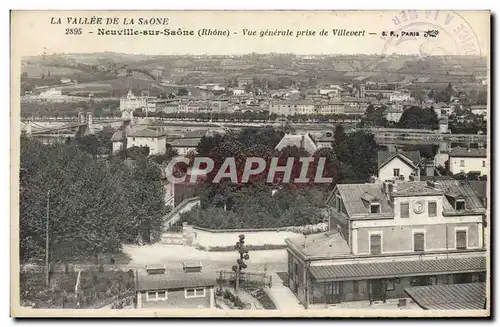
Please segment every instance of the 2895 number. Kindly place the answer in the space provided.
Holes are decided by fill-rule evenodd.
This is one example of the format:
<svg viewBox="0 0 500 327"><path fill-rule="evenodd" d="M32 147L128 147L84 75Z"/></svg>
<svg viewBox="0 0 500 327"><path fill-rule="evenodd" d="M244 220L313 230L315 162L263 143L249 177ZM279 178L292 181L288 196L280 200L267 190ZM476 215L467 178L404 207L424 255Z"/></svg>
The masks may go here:
<svg viewBox="0 0 500 327"><path fill-rule="evenodd" d="M66 28L65 32L67 32L64 34L69 35L81 35L82 33L82 29L80 28Z"/></svg>

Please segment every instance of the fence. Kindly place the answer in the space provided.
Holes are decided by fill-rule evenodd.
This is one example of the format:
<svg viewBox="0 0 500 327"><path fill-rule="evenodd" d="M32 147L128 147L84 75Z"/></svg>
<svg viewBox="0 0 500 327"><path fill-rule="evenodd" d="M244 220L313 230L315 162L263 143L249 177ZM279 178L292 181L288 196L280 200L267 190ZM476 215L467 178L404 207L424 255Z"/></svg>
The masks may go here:
<svg viewBox="0 0 500 327"><path fill-rule="evenodd" d="M241 272L240 277L240 285L242 288L251 287L271 287L272 283L272 276L264 273ZM235 286L236 274L234 271L217 271L217 281L219 284L226 285Z"/></svg>

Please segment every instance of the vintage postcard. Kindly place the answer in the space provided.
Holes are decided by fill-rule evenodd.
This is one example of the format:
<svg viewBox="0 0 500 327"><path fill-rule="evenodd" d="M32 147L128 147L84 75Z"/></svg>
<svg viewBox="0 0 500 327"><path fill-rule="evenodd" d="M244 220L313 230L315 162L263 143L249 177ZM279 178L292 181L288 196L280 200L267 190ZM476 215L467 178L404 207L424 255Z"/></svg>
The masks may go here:
<svg viewBox="0 0 500 327"><path fill-rule="evenodd" d="M118 317L411 317L445 316L489 317L490 313L490 66L490 11L438 10L356 11L54 11L11 11L11 315L17 317L113 316Z"/></svg>

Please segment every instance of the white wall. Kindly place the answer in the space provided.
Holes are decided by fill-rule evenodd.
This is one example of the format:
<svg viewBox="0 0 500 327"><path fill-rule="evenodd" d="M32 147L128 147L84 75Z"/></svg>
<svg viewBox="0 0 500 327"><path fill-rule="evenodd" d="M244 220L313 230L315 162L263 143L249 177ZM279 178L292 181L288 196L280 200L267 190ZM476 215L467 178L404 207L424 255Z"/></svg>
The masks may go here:
<svg viewBox="0 0 500 327"><path fill-rule="evenodd" d="M405 181L409 181L409 176L413 173L417 174L417 170L412 168L405 163L399 158L395 158L388 163L379 170L379 177L382 181L395 179L394 173L394 169L399 168L400 170L400 175L403 175L405 177Z"/></svg>
<svg viewBox="0 0 500 327"><path fill-rule="evenodd" d="M123 149L123 143L121 142L113 142L112 145L112 149L113 153L116 153Z"/></svg>
<svg viewBox="0 0 500 327"><path fill-rule="evenodd" d="M139 147L143 146L147 146L150 150L149 155L157 154L162 154L166 152L166 137L149 138L151 137L133 137L129 136L127 139L127 148L135 146Z"/></svg>
<svg viewBox="0 0 500 327"><path fill-rule="evenodd" d="M267 244L278 245L285 245L285 239L288 238L301 235L296 233L285 231L255 231L251 232L241 231L215 232L211 232L195 228L193 228L194 235L193 244L202 246L206 248L218 246L219 247L233 246L238 241L238 237L241 233L245 235L245 245L263 245Z"/></svg>
<svg viewBox="0 0 500 327"><path fill-rule="evenodd" d="M487 158L474 158L468 157L464 158L456 157L450 157L450 171L454 174L458 174L462 172L467 173L471 171L479 171L483 175L488 175L488 163ZM465 161L464 162L464 167L460 167L461 160ZM483 168L483 161L485 165Z"/></svg>

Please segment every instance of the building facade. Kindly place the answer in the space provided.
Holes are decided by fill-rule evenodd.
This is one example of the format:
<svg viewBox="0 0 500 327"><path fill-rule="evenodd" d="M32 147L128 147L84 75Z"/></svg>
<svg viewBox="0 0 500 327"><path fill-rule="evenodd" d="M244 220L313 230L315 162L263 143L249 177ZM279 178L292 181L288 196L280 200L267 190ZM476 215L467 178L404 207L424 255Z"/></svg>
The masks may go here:
<svg viewBox="0 0 500 327"><path fill-rule="evenodd" d="M453 174L468 173L478 173L481 175L488 175L488 169L489 171L486 149L482 148L464 148L456 147L451 150L449 154L449 169Z"/></svg>
<svg viewBox="0 0 500 327"><path fill-rule="evenodd" d="M323 307L353 301L384 302L389 299L407 299L405 289L415 286L484 282L486 269L486 254L484 240L485 209L469 185L454 179L436 182L371 183L367 184L338 184L328 199L330 214L330 232L288 239L289 283L291 289L306 308Z"/></svg>
<svg viewBox="0 0 500 327"><path fill-rule="evenodd" d="M383 181L404 181L419 180L421 163L420 153L417 151L404 152L400 151L398 152L378 151L378 178Z"/></svg>
<svg viewBox="0 0 500 327"><path fill-rule="evenodd" d="M146 128L138 130L132 131L127 135L127 148L134 147L149 147L149 155L162 154L166 153L166 134L149 128Z"/></svg>
<svg viewBox="0 0 500 327"><path fill-rule="evenodd" d="M136 306L138 309L145 308L173 308L177 309L182 308L215 308L215 298L216 274L211 272L203 272L197 269L191 270L185 268L182 270L150 269L146 268L146 271L138 271L136 274L137 279L136 286Z"/></svg>

